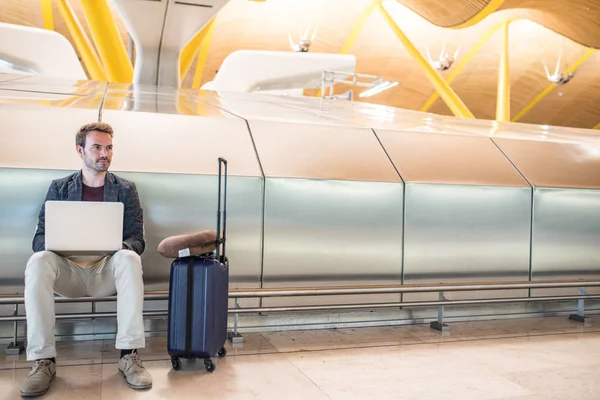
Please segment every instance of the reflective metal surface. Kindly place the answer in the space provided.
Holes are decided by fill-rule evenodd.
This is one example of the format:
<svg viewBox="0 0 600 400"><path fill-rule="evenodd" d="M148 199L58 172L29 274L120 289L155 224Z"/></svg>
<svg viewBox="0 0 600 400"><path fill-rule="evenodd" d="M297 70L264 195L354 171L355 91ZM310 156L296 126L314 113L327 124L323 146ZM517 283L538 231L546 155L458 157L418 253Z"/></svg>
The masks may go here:
<svg viewBox="0 0 600 400"><path fill-rule="evenodd" d="M112 168L119 171L196 174L216 174L216 161L218 157L225 157L230 163L229 175L249 176L258 177L262 176L260 167L245 120L235 117L230 118L218 117L205 118L159 113L129 112L103 110L103 120L110 123L116 131L113 141L115 147Z"/></svg>
<svg viewBox="0 0 600 400"><path fill-rule="evenodd" d="M170 94L160 93L151 93L139 90L136 88L131 91L107 91L105 96L103 110L115 110L167 114L175 114L206 117L216 117L238 119L235 115L222 109L213 106L196 100L184 92Z"/></svg>
<svg viewBox="0 0 600 400"><path fill-rule="evenodd" d="M600 190L585 190L537 188L534 192L534 216L532 258L532 280L555 279L597 279L600 275ZM537 295L552 293L577 294L577 290L541 290L533 292ZM600 293L599 289L595 288L589 292Z"/></svg>
<svg viewBox="0 0 600 400"><path fill-rule="evenodd" d="M146 243L146 250L143 257L145 288L168 288L169 269L171 260L164 258L157 253L156 249L160 241L169 236L198 230L215 229L216 217L216 193L217 181L215 176L198 175L131 173L113 170L117 175L135 182L144 212L144 223ZM9 285L22 293L23 278L26 262L32 253L31 243L37 222L37 217L51 180L66 176L74 171L54 171L31 169L17 169L1 168L0 173L0 251L2 255L2 271L1 286ZM258 177L231 177L229 184L230 197L228 207L228 256L231 261L231 287L258 287L260 282L262 215L262 179Z"/></svg>
<svg viewBox="0 0 600 400"><path fill-rule="evenodd" d="M136 183L144 213L144 225L147 251L143 254L144 278L147 289L168 289L168 285L171 260L160 256L156 250L160 242L166 237L183 233L216 228L217 190L217 178L213 175L156 174L121 172L115 173ZM262 177L241 177L233 176L228 180L227 243L227 251L230 262L230 287L259 287L261 267L262 199ZM216 173L216 158L213 169Z"/></svg>
<svg viewBox="0 0 600 400"><path fill-rule="evenodd" d="M531 189L527 187L504 187L460 185L442 185L415 183L407 183L405 187L404 272L404 283L436 283L520 280L528 280L529 274L530 226L531 208ZM448 293L448 299L486 297L490 293ZM516 290L493 294L498 297L519 296L527 295L527 291ZM436 295L405 295L403 300L432 299Z"/></svg>
<svg viewBox="0 0 600 400"><path fill-rule="evenodd" d="M229 0L195 0L177 1L173 0L155 1L125 0L116 0L114 4L125 24L129 33L135 42L136 52L136 60L134 74L134 82L162 86L179 87L180 70L179 59L180 52L186 43L190 41L196 33L208 23Z"/></svg>
<svg viewBox="0 0 600 400"><path fill-rule="evenodd" d="M463 120L366 104L231 93L211 93L136 85L82 86L38 78L8 81L0 76L0 252L0 293L22 292L25 263L31 254L31 241L40 207L50 181L80 168L81 162L74 149L74 134L81 124L97 120L103 98L102 119L115 127L113 172L136 183L145 214L147 249L143 257L147 289L166 289L170 261L157 255L156 246L165 236L213 227L215 222L217 156L229 159L230 187L228 223L232 287L314 287L377 284L523 281L545 279L599 277L600 201L600 149L584 139L595 135L561 128L537 141L538 128L527 129L504 124L495 131L492 122ZM499 292L451 293L447 298L527 297L527 288ZM386 293L361 296L345 295L335 301L344 304L373 301L400 302L400 294ZM264 299L263 306L300 306L322 302L317 298ZM91 304L60 304L59 312L89 313ZM436 294L403 294L402 301L437 300ZM560 294L562 289L535 289L532 294ZM101 303L97 312L114 312L114 303ZM458 315L473 315L472 311L452 310ZM523 140L502 138L504 131ZM164 308L164 304L147 305L148 310ZM0 313L11 313L10 306L0 306ZM563 294L576 295L574 288Z"/></svg>
<svg viewBox="0 0 600 400"><path fill-rule="evenodd" d="M527 182L488 138L469 136L415 133L375 130L378 136L402 177L407 182L480 185L507 186L528 186Z"/></svg>
<svg viewBox="0 0 600 400"><path fill-rule="evenodd" d="M436 115L409 110L404 110L375 104L356 102L340 102L332 100L324 100L307 97L291 97L279 98L275 96L256 95L256 97L264 101L283 105L306 113L315 114L323 118L333 119L338 121L369 128L434 132L441 133L466 134L470 133L439 125L434 125ZM228 94L223 94L222 97L228 97Z"/></svg>
<svg viewBox="0 0 600 400"><path fill-rule="evenodd" d="M81 125L98 120L98 110L93 108L90 109L15 105L11 104L0 104L0 121L2 140L2 145L0 149L0 167L40 169L54 169L73 170L81 168L81 160L75 151L75 134Z"/></svg>
<svg viewBox="0 0 600 400"><path fill-rule="evenodd" d="M341 127L307 124L298 124L264 121L250 120L249 124L266 177L280 177L383 182L400 182L398 175L371 129L348 127Z"/></svg>
<svg viewBox="0 0 600 400"><path fill-rule="evenodd" d="M29 75L16 79L12 79L4 81L0 81L0 89L26 91L44 93L69 94L87 95L103 93L106 87L106 83L98 81L74 80L51 78L43 76L33 75Z"/></svg>
<svg viewBox="0 0 600 400"><path fill-rule="evenodd" d="M0 168L0 254L2 254L0 284L0 292L6 293L5 289L10 286L10 290L13 291L19 288L18 292L23 293L25 264L32 253L32 241L37 223L37 218L51 180L65 176L71 171Z"/></svg>
<svg viewBox="0 0 600 400"><path fill-rule="evenodd" d="M387 284L400 283L402 270L402 212L403 184L397 183L267 178L266 182L264 234L263 287L322 286L364 284ZM292 299L265 299L262 305L313 304L320 300L312 298ZM399 301L399 294L366 296L377 301ZM342 303L364 301L365 297L346 296L330 300Z"/></svg>
<svg viewBox="0 0 600 400"><path fill-rule="evenodd" d="M578 188L600 189L600 144L582 143L554 143L525 140L493 139L496 143L527 179L533 185L537 187Z"/></svg>
<svg viewBox="0 0 600 400"><path fill-rule="evenodd" d="M343 121L327 117L317 114L312 114L274 103L248 100L244 100L220 98L216 96L210 96L203 94L202 96L193 96L202 102L206 102L243 118L251 120L265 120L286 122L303 124L308 123L324 125L333 125L352 126L354 125Z"/></svg>

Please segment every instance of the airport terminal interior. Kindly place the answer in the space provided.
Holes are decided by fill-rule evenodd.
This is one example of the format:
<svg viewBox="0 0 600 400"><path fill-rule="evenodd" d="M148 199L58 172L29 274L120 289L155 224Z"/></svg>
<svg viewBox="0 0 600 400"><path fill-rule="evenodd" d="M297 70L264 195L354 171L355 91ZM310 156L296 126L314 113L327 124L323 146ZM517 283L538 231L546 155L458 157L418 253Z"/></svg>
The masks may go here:
<svg viewBox="0 0 600 400"><path fill-rule="evenodd" d="M600 51L600 0L1 0L0 5L0 400L27 397L50 399L459 399L479 400L599 399L600 391ZM134 183L143 215L143 327L145 346L137 350L153 386L136 390L120 370L124 355L116 347L120 295L69 297L55 294L55 356L56 376L42 394L24 388L36 359L27 359L29 327L24 272L34 253L33 240L51 183L83 169L74 136L83 124L105 122L114 128L109 172ZM108 214L89 216L71 226L98 241ZM164 245L214 231L213 241L184 244L169 253ZM188 357L201 342L210 355L186 358L175 351L182 331ZM176 267L187 268L186 295L173 278ZM52 251L47 238L58 224L47 219L46 250ZM118 228L118 250L131 251Z"/></svg>

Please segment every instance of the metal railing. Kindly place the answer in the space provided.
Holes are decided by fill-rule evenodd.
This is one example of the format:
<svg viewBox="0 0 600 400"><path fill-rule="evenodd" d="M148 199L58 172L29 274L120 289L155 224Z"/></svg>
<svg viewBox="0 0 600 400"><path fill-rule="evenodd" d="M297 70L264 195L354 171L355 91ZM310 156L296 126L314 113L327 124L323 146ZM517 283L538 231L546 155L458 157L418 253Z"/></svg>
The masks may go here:
<svg viewBox="0 0 600 400"><path fill-rule="evenodd" d="M234 300L235 306L227 311L234 315L233 335L238 337L238 315L244 313L353 310L387 308L438 307L438 320L430 324L432 328L440 330L449 330L443 319L444 306L534 302L577 301L577 314L572 314L570 318L579 321L585 321L584 303L585 299L600 299L600 294L594 295L587 294L585 287L600 287L600 281L566 280L555 280L551 281L523 282L498 282L439 284L416 284L367 286L286 288L262 289L233 289L229 291L228 297ZM251 298L357 295L396 294L401 293L438 293L440 299L432 301L408 301L373 303L306 305L297 306L253 307L240 307L238 299ZM579 295L563 295L452 300L445 299L444 292L484 291L520 289L556 289L558 288L578 288ZM17 343L17 322L26 320L26 316L18 315L18 305L24 304L23 294L0 295L0 305L15 305L14 315L0 316L0 322L14 322L14 343ZM57 314L55 319L62 320L66 319L111 318L116 317L116 312L92 312L90 313L71 313ZM116 295L107 297L55 298L56 303L90 303L117 301ZM144 301L153 301L168 300L168 291L149 291L144 294ZM167 316L168 310L144 311L144 317Z"/></svg>

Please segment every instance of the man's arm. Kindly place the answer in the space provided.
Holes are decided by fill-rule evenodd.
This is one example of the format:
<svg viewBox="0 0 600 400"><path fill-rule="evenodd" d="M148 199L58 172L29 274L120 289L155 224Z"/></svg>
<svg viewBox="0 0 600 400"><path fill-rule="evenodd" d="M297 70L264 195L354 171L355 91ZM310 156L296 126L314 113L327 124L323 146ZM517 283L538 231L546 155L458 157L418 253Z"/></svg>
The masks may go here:
<svg viewBox="0 0 600 400"><path fill-rule="evenodd" d="M53 200L59 200L57 187L54 181L53 181L50 186L46 195L46 197L40 211L38 218L38 222L35 234L32 243L32 250L35 252L45 251L45 205L46 201Z"/></svg>
<svg viewBox="0 0 600 400"><path fill-rule="evenodd" d="M145 248L143 217L143 211L140 205L139 196L135 185L132 181L124 200L124 243L124 247L135 252L140 255L144 252Z"/></svg>

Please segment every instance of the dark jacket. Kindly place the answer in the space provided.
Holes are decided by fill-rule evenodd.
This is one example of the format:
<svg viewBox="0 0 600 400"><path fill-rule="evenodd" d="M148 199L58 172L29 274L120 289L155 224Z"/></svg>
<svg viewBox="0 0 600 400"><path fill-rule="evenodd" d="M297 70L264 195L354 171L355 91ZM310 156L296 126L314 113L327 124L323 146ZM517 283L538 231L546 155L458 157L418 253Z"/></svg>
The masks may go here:
<svg viewBox="0 0 600 400"><path fill-rule="evenodd" d="M145 248L143 221L143 211L141 207L136 187L134 183L107 172L104 185L104 202L122 202L124 206L123 240L125 247L141 255ZM81 201L83 188L82 183L82 173L79 171L69 176L52 181L39 215L37 228L33 240L32 247L34 252L45 251L45 202L49 200L70 201Z"/></svg>

